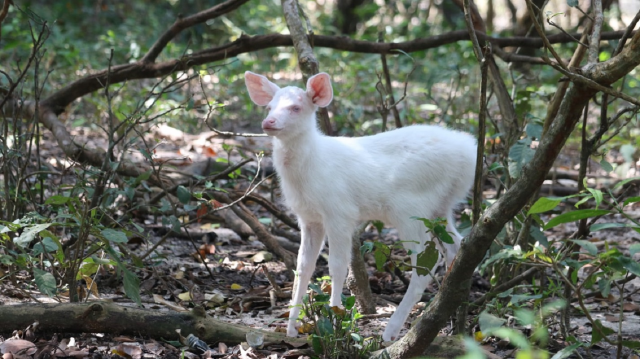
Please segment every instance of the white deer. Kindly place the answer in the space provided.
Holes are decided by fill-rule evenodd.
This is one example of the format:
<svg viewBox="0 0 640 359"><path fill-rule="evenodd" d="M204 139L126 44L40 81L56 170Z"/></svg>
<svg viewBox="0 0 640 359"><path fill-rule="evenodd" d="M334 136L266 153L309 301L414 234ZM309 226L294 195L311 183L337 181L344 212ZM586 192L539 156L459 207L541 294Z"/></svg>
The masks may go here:
<svg viewBox="0 0 640 359"><path fill-rule="evenodd" d="M352 138L324 136L317 127L315 114L318 107L327 107L333 99L333 92L329 74L320 73L308 79L306 91L296 87L279 87L263 76L247 71L245 81L250 97L255 104L267 107L268 114L262 123L263 130L273 138L273 159L286 203L298 217L302 241L297 260L297 280L292 298L287 335L297 336L296 321L300 312L300 305L316 265L316 261L326 236L329 244L329 270L332 281L331 306L340 306L343 287L352 253L352 235L359 223L368 220L379 220L396 227L406 249L411 251L411 261L414 268L406 294L391 318L383 334L384 341L396 339L410 312L432 280L431 276L418 275L415 268L418 253L422 252L430 238L423 223L411 218L415 216L427 218L443 217L447 219L447 231L453 234L454 244L443 243L446 263L450 264L458 250L462 238L454 226L453 207L466 197L473 182L476 156L476 139L470 135L436 126L414 125L371 136Z"/></svg>

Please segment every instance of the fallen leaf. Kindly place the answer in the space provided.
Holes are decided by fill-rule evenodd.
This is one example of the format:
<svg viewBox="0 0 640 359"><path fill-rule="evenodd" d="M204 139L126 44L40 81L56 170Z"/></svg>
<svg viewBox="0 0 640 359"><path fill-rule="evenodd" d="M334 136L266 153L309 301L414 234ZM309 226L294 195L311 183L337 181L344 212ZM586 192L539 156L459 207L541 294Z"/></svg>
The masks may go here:
<svg viewBox="0 0 640 359"><path fill-rule="evenodd" d="M341 308L338 306L332 306L331 309L336 315L345 316L346 314L346 313L345 309Z"/></svg>
<svg viewBox="0 0 640 359"><path fill-rule="evenodd" d="M260 251L254 255L251 259L254 263L260 263L270 261L273 259L273 254L267 251Z"/></svg>
<svg viewBox="0 0 640 359"><path fill-rule="evenodd" d="M620 321L620 316L618 315L605 315L605 319L609 322L616 323ZM625 320L624 317L622 318L623 322Z"/></svg>
<svg viewBox="0 0 640 359"><path fill-rule="evenodd" d="M211 147L207 146L203 146L202 151L203 155L204 155L207 157L213 157L217 155L217 153Z"/></svg>
<svg viewBox="0 0 640 359"><path fill-rule="evenodd" d="M10 339L5 341L0 344L0 352L5 353L18 353L18 352L30 355L34 354L37 350L35 344L29 341L21 339Z"/></svg>
<svg viewBox="0 0 640 359"><path fill-rule="evenodd" d="M230 289L233 290L240 290L245 289L242 286L236 283L232 283L234 284L231 284Z"/></svg>
<svg viewBox="0 0 640 359"><path fill-rule="evenodd" d="M224 295L220 293L208 294L210 293L205 293L204 297L207 302L207 306L213 306L218 305L224 303L225 299Z"/></svg>
<svg viewBox="0 0 640 359"><path fill-rule="evenodd" d="M623 311L628 312L634 312L638 310L640 310L640 305L637 304L637 303L629 302L625 302L622 307Z"/></svg>
<svg viewBox="0 0 640 359"><path fill-rule="evenodd" d="M305 323L298 328L298 333L301 334L306 334L311 333L313 332L315 327L313 324L309 323Z"/></svg>
<svg viewBox="0 0 640 359"><path fill-rule="evenodd" d="M165 300L162 296L157 294L153 294L153 298L155 303L161 304L177 311L186 311L188 310L172 302Z"/></svg>
<svg viewBox="0 0 640 359"><path fill-rule="evenodd" d="M184 301L188 301L192 300L191 293L189 292L184 292L177 295L177 296L180 300Z"/></svg>

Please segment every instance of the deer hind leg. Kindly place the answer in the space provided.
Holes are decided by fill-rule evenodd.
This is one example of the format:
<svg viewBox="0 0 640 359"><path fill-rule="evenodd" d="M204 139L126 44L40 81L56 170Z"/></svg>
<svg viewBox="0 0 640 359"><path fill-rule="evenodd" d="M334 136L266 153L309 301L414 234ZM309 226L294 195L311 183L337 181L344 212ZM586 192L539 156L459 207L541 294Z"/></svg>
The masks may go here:
<svg viewBox="0 0 640 359"><path fill-rule="evenodd" d="M405 248L411 251L411 263L413 267L409 286L403 299L390 319L383 334L383 340L388 341L397 339L400 332L409 315L415 304L419 301L428 285L434 280L432 274L424 275L419 275L415 267L417 264L417 254L424 251L426 244L431 240L430 235L426 233L426 229L423 224L419 221L409 219L398 225L399 234ZM442 260L442 255L439 254L438 262Z"/></svg>

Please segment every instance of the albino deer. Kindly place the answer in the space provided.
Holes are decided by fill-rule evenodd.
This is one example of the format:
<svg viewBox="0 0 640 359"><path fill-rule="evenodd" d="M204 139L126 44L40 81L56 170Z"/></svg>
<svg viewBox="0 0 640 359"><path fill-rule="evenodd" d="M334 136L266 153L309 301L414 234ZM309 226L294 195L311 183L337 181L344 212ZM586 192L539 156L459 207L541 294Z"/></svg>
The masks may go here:
<svg viewBox="0 0 640 359"><path fill-rule="evenodd" d="M323 72L308 79L306 91L296 87L280 88L263 76L247 71L245 81L250 97L255 104L267 107L268 114L262 123L263 130L273 138L273 158L286 202L298 217L302 240L297 261L297 280L292 298L287 335L297 336L296 321L299 315L301 302L315 268L317 259L326 235L329 243L329 270L332 281L331 306L340 306L343 287L351 257L352 235L359 223L368 220L379 220L396 227L406 249L411 251L412 266L416 265L417 254L423 251L427 242L431 239L422 222L410 218L414 216L429 218L443 217L448 220L447 230L452 234L455 244L443 243L446 265L451 263L460 246L461 237L454 227L453 207L466 197L473 182L476 156L476 141L471 135L435 126L415 125L367 137L351 138L325 136L317 129L315 113L318 107L327 107L333 99L333 92L329 75ZM410 283L404 298L391 318L383 334L383 340L395 340L410 312L432 279L432 276L421 276L413 269Z"/></svg>

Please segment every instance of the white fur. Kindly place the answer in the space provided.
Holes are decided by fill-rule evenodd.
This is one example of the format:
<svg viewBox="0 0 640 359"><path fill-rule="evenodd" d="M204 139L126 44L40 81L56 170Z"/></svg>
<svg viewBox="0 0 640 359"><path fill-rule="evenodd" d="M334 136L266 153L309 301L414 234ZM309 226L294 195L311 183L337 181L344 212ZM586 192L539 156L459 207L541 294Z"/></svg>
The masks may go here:
<svg viewBox="0 0 640 359"><path fill-rule="evenodd" d="M307 83L307 91L294 87L280 88L260 75L246 71L245 80L251 99L258 105L268 105L268 115L263 122L263 130L273 138L273 156L276 169L281 179L282 190L287 203L296 214L302 233L302 242L297 261L297 282L294 288L287 334L292 337L298 334L295 327L302 299L315 268L317 258L326 234L329 242L329 269L332 280L331 306L341 305L341 295L351 257L351 237L358 223L367 220L379 220L396 227L406 248L412 251L411 260L415 267L417 253L421 252L430 239L422 222L410 218L414 216L429 218L443 217L448 220L447 230L452 233L455 241L454 245L445 244L447 266L454 259L462 238L455 228L452 210L457 203L465 198L473 182L476 153L476 141L471 135L435 126L415 125L367 137L351 138L323 136L317 128L315 112L318 106L328 106L333 96L329 75L322 73L311 77ZM410 312L432 279L430 276L419 276L414 268L406 295L391 318L383 335L383 340L393 340L397 337Z"/></svg>

